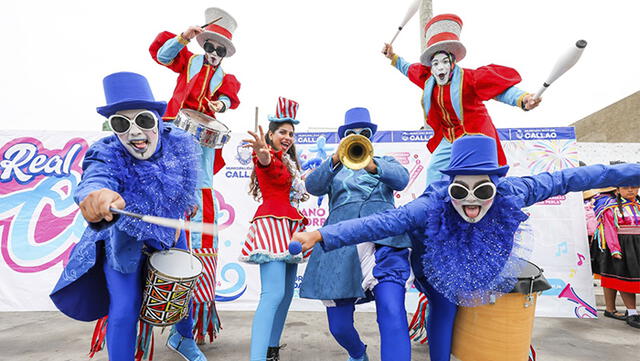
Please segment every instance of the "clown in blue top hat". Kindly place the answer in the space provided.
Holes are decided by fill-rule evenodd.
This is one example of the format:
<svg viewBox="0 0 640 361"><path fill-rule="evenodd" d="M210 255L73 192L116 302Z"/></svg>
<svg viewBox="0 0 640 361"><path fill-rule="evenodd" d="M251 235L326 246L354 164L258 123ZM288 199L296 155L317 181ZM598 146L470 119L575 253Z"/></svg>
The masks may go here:
<svg viewBox="0 0 640 361"><path fill-rule="evenodd" d="M517 256L522 247L515 235L518 228L528 217L521 209L555 196L572 192L604 187L640 184L640 164L631 164L610 166L594 165L523 177L505 177L508 167L498 165L495 139L482 135L467 135L453 142L450 167L442 171L451 179L431 183L419 198L399 208L357 219L353 219L333 224L329 222L317 231L295 234L292 240L301 242L304 250L315 246L312 259L319 249L330 254L355 245L408 233L412 242L411 265L415 278L414 285L428 297L430 309L427 324L430 359L442 361L450 359L454 322L458 305L473 306L489 302L504 293L512 291L522 266L522 260ZM511 335L497 335L502 339L488 340L497 343L509 340Z"/></svg>
<svg viewBox="0 0 640 361"><path fill-rule="evenodd" d="M370 139L377 130L377 125L371 122L369 110L362 107L357 107L348 110L345 114L345 123L338 128L338 135L340 139L351 134L360 134Z"/></svg>
<svg viewBox="0 0 640 361"><path fill-rule="evenodd" d="M101 139L90 146L84 158L82 178L75 190L74 198L89 225L71 253L69 261L50 297L59 310L73 319L84 321L100 320L96 325L95 335L102 335L92 341L92 353L101 349L105 338L110 360L133 360L135 355L148 354L150 343L145 341L136 342L136 336L147 341L152 327L142 327L139 336L136 330L141 312L143 283L147 254L171 248L186 249L186 239L182 234L177 241L175 229L148 224L134 217L115 217L111 209L124 209L134 213L179 219L192 210L197 201L194 195L199 176L198 170L200 151L190 134L169 124L163 124L160 117L166 106L165 102L155 100L146 78L138 73L120 72L105 76L103 83L107 105L96 108L99 113L106 117L114 134ZM176 332L169 337L177 342L168 344L185 359L192 361L206 361L205 357L193 340L191 311L188 316L176 324Z"/></svg>

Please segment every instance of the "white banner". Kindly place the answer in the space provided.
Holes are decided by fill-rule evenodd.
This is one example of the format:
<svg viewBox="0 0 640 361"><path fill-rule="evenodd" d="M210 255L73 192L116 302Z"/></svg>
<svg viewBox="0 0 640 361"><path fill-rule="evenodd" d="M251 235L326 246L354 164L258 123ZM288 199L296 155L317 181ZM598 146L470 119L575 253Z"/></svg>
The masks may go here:
<svg viewBox="0 0 640 361"><path fill-rule="evenodd" d="M39 311L56 309L47 297L58 278L73 246L81 235L85 224L72 197L81 173L81 162L88 145L108 133L37 132L1 131L0 136L0 236L2 259L0 263L0 311ZM575 193L554 198L525 210L531 216L517 236L524 237L531 249L531 260L543 269L553 287L538 300L537 316L572 317L593 317L589 311L595 304L594 299L581 194ZM214 185L221 212L217 296L219 310L255 310L260 288L258 266L241 263L237 260L252 216L258 205L248 194L248 183L252 168L249 151L240 147L241 134L234 134L223 150L227 166L216 175ZM577 166L578 159L573 128L501 129L500 134L511 168L509 175L528 175ZM375 151L377 155L392 155L410 171L410 184L405 190L396 194L396 204L401 205L417 197L424 189L429 155L425 144L431 135L429 131L381 131L376 134ZM297 137L297 147L303 164L315 158L325 158L336 150L337 137L335 133L299 133ZM313 197L301 206L301 210L310 220L309 230L321 226L328 214L327 200ZM324 310L319 301L298 299L297 290L304 274L304 265L299 268L293 310ZM407 309L413 312L418 294L413 288L408 294ZM362 309L373 310L371 303Z"/></svg>

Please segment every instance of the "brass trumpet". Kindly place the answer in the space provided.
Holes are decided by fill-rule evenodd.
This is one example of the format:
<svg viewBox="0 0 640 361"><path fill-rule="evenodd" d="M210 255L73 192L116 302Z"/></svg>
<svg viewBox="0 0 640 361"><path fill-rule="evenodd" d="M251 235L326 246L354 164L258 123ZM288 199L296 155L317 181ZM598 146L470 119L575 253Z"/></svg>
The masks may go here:
<svg viewBox="0 0 640 361"><path fill-rule="evenodd" d="M365 168L370 162L373 157L373 146L370 140L364 136L356 134L353 134L343 138L338 147L337 155L341 163L345 166L353 170L359 170Z"/></svg>

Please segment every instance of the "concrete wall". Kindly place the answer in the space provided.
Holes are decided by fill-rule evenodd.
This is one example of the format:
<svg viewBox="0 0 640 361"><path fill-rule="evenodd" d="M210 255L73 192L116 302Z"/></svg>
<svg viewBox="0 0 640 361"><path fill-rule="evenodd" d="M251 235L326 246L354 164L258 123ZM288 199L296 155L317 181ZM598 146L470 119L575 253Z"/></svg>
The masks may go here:
<svg viewBox="0 0 640 361"><path fill-rule="evenodd" d="M639 91L615 103L572 124L576 129L576 134L578 142L602 142L615 143L640 142L640 91Z"/></svg>

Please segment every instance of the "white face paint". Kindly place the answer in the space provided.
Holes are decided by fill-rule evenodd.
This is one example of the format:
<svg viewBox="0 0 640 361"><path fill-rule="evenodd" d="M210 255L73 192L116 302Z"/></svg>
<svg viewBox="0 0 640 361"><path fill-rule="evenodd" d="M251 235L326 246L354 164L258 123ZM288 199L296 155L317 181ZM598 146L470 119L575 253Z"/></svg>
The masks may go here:
<svg viewBox="0 0 640 361"><path fill-rule="evenodd" d="M431 72L434 77L437 84L442 86L448 83L452 67L449 56L444 53L438 53L432 58L431 63Z"/></svg>
<svg viewBox="0 0 640 361"><path fill-rule="evenodd" d="M479 222L486 214L493 203L496 192L495 186L491 181L488 175L457 175L449 187L449 194L453 207L466 222L473 223Z"/></svg>
<svg viewBox="0 0 640 361"><path fill-rule="evenodd" d="M134 109L132 110L125 110L119 111L109 118L110 125L112 129L125 149L134 157L141 160L149 159L155 152L159 143L159 129L158 120L153 112L143 109Z"/></svg>
<svg viewBox="0 0 640 361"><path fill-rule="evenodd" d="M214 66L218 66L221 62L224 57L225 56L220 56L216 51L210 52L212 53L205 52L205 56L206 58L208 63ZM224 46L220 43L214 40L210 39L206 41L208 42L207 43L211 44L216 48L224 48Z"/></svg>

